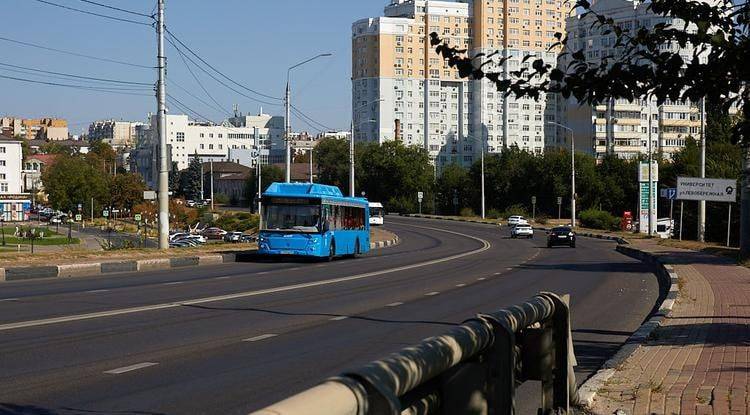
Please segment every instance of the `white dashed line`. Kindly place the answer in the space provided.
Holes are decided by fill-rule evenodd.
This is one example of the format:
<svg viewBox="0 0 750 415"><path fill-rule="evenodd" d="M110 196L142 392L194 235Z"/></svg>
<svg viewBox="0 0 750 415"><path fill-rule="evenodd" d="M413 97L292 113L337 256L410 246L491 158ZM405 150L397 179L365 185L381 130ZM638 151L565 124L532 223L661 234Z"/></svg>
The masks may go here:
<svg viewBox="0 0 750 415"><path fill-rule="evenodd" d="M257 336L250 338L244 339L241 341L246 342L254 342L261 341L267 339L272 338L277 336L277 334L265 334Z"/></svg>
<svg viewBox="0 0 750 415"><path fill-rule="evenodd" d="M435 296L441 293L439 292L429 292L431 293L426 293L425 296Z"/></svg>
<svg viewBox="0 0 750 415"><path fill-rule="evenodd" d="M499 272L497 272L493 274L495 275L498 276L496 275L500 275L503 273Z"/></svg>
<svg viewBox="0 0 750 415"><path fill-rule="evenodd" d="M507 271L511 271L514 269L512 268L506 268Z"/></svg>
<svg viewBox="0 0 750 415"><path fill-rule="evenodd" d="M226 276L222 276L224 277L220 277L214 278L218 280L223 280L231 278L232 277Z"/></svg>
<svg viewBox="0 0 750 415"><path fill-rule="evenodd" d="M395 303L388 304L385 306L390 307L395 307L405 304L402 302L393 302Z"/></svg>
<svg viewBox="0 0 750 415"><path fill-rule="evenodd" d="M330 321L340 321L344 320L348 318L348 316L338 316L336 317L330 318Z"/></svg>
<svg viewBox="0 0 750 415"><path fill-rule="evenodd" d="M112 374L114 375L121 374L137 370L153 366L158 365L158 363L150 362L145 362L143 363L136 364L129 366L123 367L103 372L103 373L108 374Z"/></svg>
<svg viewBox="0 0 750 415"><path fill-rule="evenodd" d="M299 270L302 268L300 267L293 267L295 268L290 268L286 271L294 271Z"/></svg>
<svg viewBox="0 0 750 415"><path fill-rule="evenodd" d="M460 284L456 284L456 287L464 287L467 285L463 283Z"/></svg>
<svg viewBox="0 0 750 415"><path fill-rule="evenodd" d="M8 298L4 299L0 299L0 302L14 302L20 300L17 298Z"/></svg>
<svg viewBox="0 0 750 415"><path fill-rule="evenodd" d="M108 292L111 290L105 289L101 289L99 290L95 290L85 291L88 293L99 293Z"/></svg>
<svg viewBox="0 0 750 415"><path fill-rule="evenodd" d="M259 272L255 274L257 275L264 275L269 273L269 271L263 271L265 272Z"/></svg>
<svg viewBox="0 0 750 415"><path fill-rule="evenodd" d="M486 277L482 277L478 278L478 281L485 281L486 279Z"/></svg>
<svg viewBox="0 0 750 415"><path fill-rule="evenodd" d="M184 282L180 281L175 281L177 282L172 282L161 284L167 286L173 285L177 285L184 284Z"/></svg>

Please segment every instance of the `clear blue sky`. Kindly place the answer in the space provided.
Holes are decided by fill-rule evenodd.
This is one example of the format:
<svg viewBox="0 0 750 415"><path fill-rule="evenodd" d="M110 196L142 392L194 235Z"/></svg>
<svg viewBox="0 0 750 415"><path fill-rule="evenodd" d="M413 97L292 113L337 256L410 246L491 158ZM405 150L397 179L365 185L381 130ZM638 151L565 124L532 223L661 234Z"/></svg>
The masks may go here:
<svg viewBox="0 0 750 415"><path fill-rule="evenodd" d="M333 128L346 129L349 123L351 100L351 23L360 18L380 15L388 0L167 0L167 27L215 67L242 84L270 95L282 97L285 84L286 68L318 53L330 52L335 56L311 63L293 72L293 104L315 120ZM117 22L62 9L32 0L5 0L0 36L59 49L151 66L155 66L156 32L149 27ZM68 119L72 133L78 133L95 119L106 118L144 120L147 112L156 110L154 96L129 96L23 83L0 78L0 114L24 117L56 116ZM136 68L86 59L0 41L0 63L93 77L152 83L156 76L155 70ZM231 110L232 104L238 104L243 112L257 112L262 105L265 113L282 114L283 108L257 103L228 90L197 69L193 69L208 90L225 109ZM168 47L168 77L205 101L211 103L192 78L177 53ZM224 116L174 86L167 92L211 120L220 120ZM97 2L149 14L154 8L157 0L97 0ZM56 3L100 13L141 20L146 19L94 6L79 0L48 0ZM0 75L64 83L82 83L10 71L0 65ZM294 130L314 130L293 116ZM177 108L170 107L171 113L181 113Z"/></svg>

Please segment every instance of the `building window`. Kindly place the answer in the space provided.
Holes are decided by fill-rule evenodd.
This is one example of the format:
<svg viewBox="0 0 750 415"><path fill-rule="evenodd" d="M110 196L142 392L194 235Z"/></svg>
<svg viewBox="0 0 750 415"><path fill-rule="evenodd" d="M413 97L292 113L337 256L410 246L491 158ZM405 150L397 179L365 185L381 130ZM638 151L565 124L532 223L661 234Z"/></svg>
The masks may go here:
<svg viewBox="0 0 750 415"><path fill-rule="evenodd" d="M8 183L0 183L0 192L5 193L7 193L9 190Z"/></svg>
<svg viewBox="0 0 750 415"><path fill-rule="evenodd" d="M6 153L6 147L2 146L1 148L0 146L0 153Z"/></svg>

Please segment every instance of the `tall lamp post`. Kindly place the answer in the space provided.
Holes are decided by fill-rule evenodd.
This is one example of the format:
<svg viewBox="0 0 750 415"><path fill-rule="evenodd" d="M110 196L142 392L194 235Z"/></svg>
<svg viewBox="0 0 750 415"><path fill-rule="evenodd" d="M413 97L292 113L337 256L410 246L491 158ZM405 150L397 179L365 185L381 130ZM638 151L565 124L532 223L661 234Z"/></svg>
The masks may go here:
<svg viewBox="0 0 750 415"><path fill-rule="evenodd" d="M576 186L575 159L575 144L574 133L572 129L559 123L553 122L548 121L547 124L556 126L564 129L570 132L571 140L571 164L572 168L571 179L571 225L574 229L576 226Z"/></svg>
<svg viewBox="0 0 750 415"><path fill-rule="evenodd" d="M285 120L285 132L286 154L286 181L287 183L291 182L291 143L290 139L291 131L291 97L290 78L292 70L305 64L322 57L329 57L333 55L330 53L322 53L299 63L288 68L287 77L285 97L285 107L286 111Z"/></svg>
<svg viewBox="0 0 750 415"><path fill-rule="evenodd" d="M362 108L366 107L375 103L384 101L386 99L379 99L367 103L363 105L353 108L352 113L352 119L350 135L350 197L355 197L355 144L355 134L354 113L358 110ZM376 120L369 119L361 122L357 125L357 129L359 129L359 126L365 123L375 123L378 121Z"/></svg>

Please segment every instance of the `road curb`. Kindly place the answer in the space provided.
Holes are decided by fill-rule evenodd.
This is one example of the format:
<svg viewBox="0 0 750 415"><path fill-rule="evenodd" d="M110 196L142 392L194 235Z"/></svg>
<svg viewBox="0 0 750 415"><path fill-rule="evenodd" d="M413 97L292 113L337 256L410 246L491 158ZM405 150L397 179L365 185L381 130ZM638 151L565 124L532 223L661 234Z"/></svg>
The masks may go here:
<svg viewBox="0 0 750 415"><path fill-rule="evenodd" d="M432 215L416 214L400 214L400 216L418 218L426 219L443 220L462 222L472 223L495 226L500 224L496 222L492 222L470 219L466 219L451 217L444 217ZM587 232L576 232L577 236L597 239L614 241L621 245L629 245L630 243L627 239L620 237L598 234ZM549 228L534 226L533 229L543 231L548 231L552 229Z"/></svg>
<svg viewBox="0 0 750 415"><path fill-rule="evenodd" d="M663 260L657 256L630 246L618 245L617 251L623 254L641 261L655 268L660 288L660 301L657 301L658 310L632 334L616 354L604 363L598 371L579 387L579 404L590 409L599 391L614 375L622 364L651 337L655 330L661 326L666 318L670 315L679 296L679 278L672 265L665 264Z"/></svg>
<svg viewBox="0 0 750 415"><path fill-rule="evenodd" d="M62 278L85 277L128 272L139 272L163 270L241 262L249 254L246 252L210 254L182 257L173 257L151 258L138 260L69 264L46 266L14 267L0 268L0 282L5 282L47 278ZM396 234L391 240L372 242L369 247L373 250L387 248L400 244L400 238Z"/></svg>
<svg viewBox="0 0 750 415"><path fill-rule="evenodd" d="M370 249L373 250L377 249L381 249L394 246L399 244L400 243L400 239L396 234L392 239L385 241L371 242L370 245Z"/></svg>

